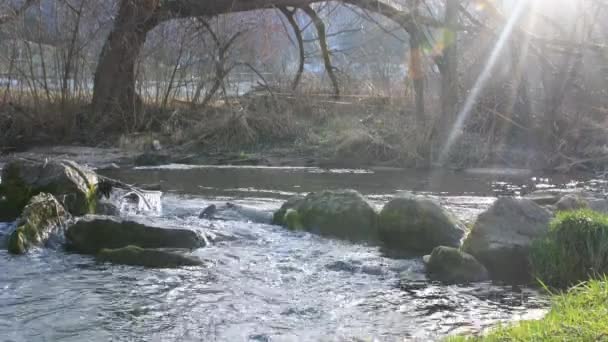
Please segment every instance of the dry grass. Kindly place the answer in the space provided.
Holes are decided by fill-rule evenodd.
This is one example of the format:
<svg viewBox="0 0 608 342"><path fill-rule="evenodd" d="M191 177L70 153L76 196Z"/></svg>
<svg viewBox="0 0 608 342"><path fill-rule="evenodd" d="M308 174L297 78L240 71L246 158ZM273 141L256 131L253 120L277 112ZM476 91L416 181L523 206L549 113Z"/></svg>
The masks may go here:
<svg viewBox="0 0 608 342"><path fill-rule="evenodd" d="M54 103L35 103L24 96L18 105L7 103L0 105L0 150L12 147L23 148L34 145L72 142L91 145L107 144L143 150L149 149L152 141L157 140L164 146L181 146L192 152L236 153L244 152L267 152L276 149L307 156L332 164L353 166L382 165L414 167L428 167L440 151L442 138L437 129L443 118L435 115L428 115L425 124L416 123L411 99L376 96L344 96L337 100L309 89L306 93L279 92L255 94L215 102L205 108L192 108L187 104L173 104L169 109L146 103L144 112L116 123L107 123L108 118L96 118L88 116L86 101L74 101L65 106ZM522 126L518 118L504 114L505 105L497 100L493 92L488 97L480 99L460 137L450 150L446 164L455 168L494 165L540 168L561 168L564 172L574 168L602 169L607 164L608 138L608 125L589 116L561 115L561 120L547 128L548 124L534 120ZM121 127L121 131L102 129L107 127ZM429 105L427 111L434 114L437 109Z"/></svg>

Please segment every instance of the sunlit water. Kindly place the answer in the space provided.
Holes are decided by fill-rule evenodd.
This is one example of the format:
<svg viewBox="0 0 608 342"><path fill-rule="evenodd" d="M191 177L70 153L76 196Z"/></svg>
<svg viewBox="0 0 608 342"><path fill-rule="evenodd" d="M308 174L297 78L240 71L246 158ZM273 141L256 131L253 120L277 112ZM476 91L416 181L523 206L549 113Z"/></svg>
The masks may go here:
<svg viewBox="0 0 608 342"><path fill-rule="evenodd" d="M333 240L264 224L247 223L238 220L212 221L198 219L199 212L208 204L232 201L271 212L289 195L328 188L356 188L379 208L398 191L410 190L433 195L465 221L470 222L494 201L494 194L524 191L539 184L568 184L568 179L518 179L448 173L441 175L390 170L372 172L281 168L198 168L178 167L105 172L127 182L143 184L159 183L164 192L160 213L148 213L149 218L196 230L216 232L225 237L211 246L194 251L208 266L166 270L96 264L91 257L65 253L60 247L36 250L26 256L14 257L0 250L0 341L100 341L117 340L140 341L310 341L377 340L381 341L434 340L451 333L476 332L501 322L538 317L547 304L546 299L531 288L507 287L487 283L462 286L449 286L426 283L421 259L398 260L384 257L378 248ZM6 224L0 224L0 232L11 229Z"/></svg>

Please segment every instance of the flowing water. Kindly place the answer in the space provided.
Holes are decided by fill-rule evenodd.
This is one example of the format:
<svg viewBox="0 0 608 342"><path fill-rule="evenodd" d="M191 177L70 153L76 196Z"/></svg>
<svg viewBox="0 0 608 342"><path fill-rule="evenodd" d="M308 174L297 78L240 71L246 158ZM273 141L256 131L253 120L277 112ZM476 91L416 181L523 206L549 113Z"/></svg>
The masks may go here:
<svg viewBox="0 0 608 342"><path fill-rule="evenodd" d="M485 283L463 286L448 286L425 282L421 259L398 260L386 257L375 247L328 239L301 232L293 232L271 225L246 222L239 217L210 221L197 218L199 213L208 204L230 201L271 213L290 195L325 189L352 188L360 190L378 209L398 191L413 191L435 197L464 221L471 222L501 194L516 194L559 184L566 188L588 184L572 182L568 177L534 178L530 175L442 173L435 174L398 170L325 170L310 168L222 167L191 167L172 165L163 167L105 171L106 175L137 184L159 184L163 192L160 212L141 213L151 219L197 230L217 232L226 238L210 246L194 251L195 255L206 261L206 267L155 270L95 263L91 257L65 253L60 246L36 250L26 256L14 257L0 250L0 341L318 341L372 341L435 340L452 333L477 332L501 322L539 317L547 306L547 299L534 289ZM8 232L11 224L0 224L0 232Z"/></svg>

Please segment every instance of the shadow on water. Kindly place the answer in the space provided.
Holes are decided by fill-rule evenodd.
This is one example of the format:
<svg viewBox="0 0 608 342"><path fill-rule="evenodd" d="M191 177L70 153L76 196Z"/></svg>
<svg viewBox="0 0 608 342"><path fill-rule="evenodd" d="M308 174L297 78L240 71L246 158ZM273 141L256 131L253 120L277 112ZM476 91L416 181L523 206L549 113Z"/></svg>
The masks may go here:
<svg viewBox="0 0 608 342"><path fill-rule="evenodd" d="M537 183L528 176L520 178L450 173L438 178L424 172L395 170L323 170L311 168L264 168L182 167L103 171L107 175L131 183L145 184L158 183L163 191L160 214L148 215L149 220L168 221L173 226L214 232L220 237L213 245L193 252L196 256L206 261L207 267L190 267L174 270L158 270L97 264L89 257L65 253L59 248L40 249L24 257L14 257L0 250L0 337L13 341L98 341L117 340L150 341L316 341L370 340L375 338L381 341L434 340L451 333L476 332L501 322L538 317L547 305L547 299L532 288L503 286L487 283L449 286L426 282L420 258L396 259L385 257L378 248L328 239L302 232L292 232L275 226L232 220L212 221L198 218L200 211L209 204L231 201L272 212L290 195L325 189L355 188L379 208L400 189L433 195L463 220L470 221L493 202L497 191L526 191ZM569 180L550 179L549 184L569 184ZM0 231L6 232L10 227L0 224Z"/></svg>

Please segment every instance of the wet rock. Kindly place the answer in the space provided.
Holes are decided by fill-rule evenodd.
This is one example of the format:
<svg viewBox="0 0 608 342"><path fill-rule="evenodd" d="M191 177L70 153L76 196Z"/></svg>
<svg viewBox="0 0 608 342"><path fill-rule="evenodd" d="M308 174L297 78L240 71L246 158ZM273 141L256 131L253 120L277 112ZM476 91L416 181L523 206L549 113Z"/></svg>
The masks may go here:
<svg viewBox="0 0 608 342"><path fill-rule="evenodd" d="M548 205L554 205L566 194L562 191L548 190L537 190L525 195L524 198L532 201L539 205L543 206Z"/></svg>
<svg viewBox="0 0 608 342"><path fill-rule="evenodd" d="M543 236L548 232L549 222L552 216L549 211L528 199L506 198L500 198L485 212L480 215L463 245L463 251L472 255L484 265L488 270L492 279L513 282L527 282L530 278L529 254L532 241Z"/></svg>
<svg viewBox="0 0 608 342"><path fill-rule="evenodd" d="M304 229L301 218L297 210L293 209L288 209L285 214L284 219L286 225L289 229L294 230L302 230Z"/></svg>
<svg viewBox="0 0 608 342"><path fill-rule="evenodd" d="M96 208L96 214L100 215L109 216L119 216L120 214L120 210L115 204L107 202L98 202Z"/></svg>
<svg viewBox="0 0 608 342"><path fill-rule="evenodd" d="M361 265L357 265L352 262L340 261L336 261L326 265L325 268L328 270L339 272L345 272L354 273L358 271Z"/></svg>
<svg viewBox="0 0 608 342"><path fill-rule="evenodd" d="M16 228L10 235L8 239L8 252L15 254L24 254L31 248L37 246L43 246L48 240L53 233L63 228L69 218L69 215L58 201L51 194L41 193L31 198L17 222Z"/></svg>
<svg viewBox="0 0 608 342"><path fill-rule="evenodd" d="M13 208L12 207L8 202L1 194L1 188L0 191L0 222L9 222L14 221L15 217L15 213Z"/></svg>
<svg viewBox="0 0 608 342"><path fill-rule="evenodd" d="M564 196L557 202L555 206L557 211L565 211L576 210L590 207L589 206L589 202L579 194L569 194Z"/></svg>
<svg viewBox="0 0 608 342"><path fill-rule="evenodd" d="M314 233L354 241L377 241L377 215L374 210L359 193L353 190L342 190L338 191L325 191L308 194L305 198L298 197L290 199L274 214L273 223L293 228L299 228Z"/></svg>
<svg viewBox="0 0 608 342"><path fill-rule="evenodd" d="M594 199L589 199L588 202L589 209L606 214L608 214L608 200L606 199L601 199L598 198Z"/></svg>
<svg viewBox="0 0 608 342"><path fill-rule="evenodd" d="M97 200L97 188L99 181L96 173L74 162L66 160L37 161L22 159L15 159L7 163L2 171L2 191L10 207L3 210L16 217L32 197L42 192L51 194L57 198L70 213L77 216L95 212Z"/></svg>
<svg viewBox="0 0 608 342"><path fill-rule="evenodd" d="M194 231L169 227L157 226L152 224L127 220L104 216L87 216L68 227L66 234L68 249L85 254L96 254L102 249L117 249L132 245L144 248L182 248L193 249L205 246L205 239Z"/></svg>
<svg viewBox="0 0 608 342"><path fill-rule="evenodd" d="M410 196L396 198L387 203L380 214L379 227L380 239L387 248L419 255L429 253L436 247L440 245L454 247L458 247L465 232L463 225L459 222L448 212L432 200Z"/></svg>
<svg viewBox="0 0 608 342"><path fill-rule="evenodd" d="M582 192L576 192L564 194L554 206L547 206L547 208L553 211L566 211L582 209L589 209L604 213L608 213L608 199L596 196L598 195L590 192L580 191Z"/></svg>
<svg viewBox="0 0 608 342"><path fill-rule="evenodd" d="M208 206L199 214L199 218L204 219L228 220L239 221L247 221L257 223L269 224L272 220L272 213L252 207L243 206L229 202L219 207L214 204Z"/></svg>
<svg viewBox="0 0 608 342"><path fill-rule="evenodd" d="M199 218L203 219L203 218L207 219L211 219L214 218L215 214L217 211L217 206L214 204L212 204L208 206L199 214Z"/></svg>
<svg viewBox="0 0 608 342"><path fill-rule="evenodd" d="M273 214L272 223L276 225L280 225L287 226L286 217L287 211L291 209L292 210L303 201L305 197L301 196L292 196L282 205L280 209Z"/></svg>
<svg viewBox="0 0 608 342"><path fill-rule="evenodd" d="M425 261L427 265L427 274L431 280L435 280L447 283L465 283L485 281L489 279L489 274L485 267L471 255L463 252L457 248L442 246L434 248L429 257L425 257Z"/></svg>
<svg viewBox="0 0 608 342"><path fill-rule="evenodd" d="M169 164L172 162L172 157L164 153L154 152L146 152L141 154L134 159L134 164L137 166L155 166Z"/></svg>
<svg viewBox="0 0 608 342"><path fill-rule="evenodd" d="M146 249L130 245L125 247L117 249L102 249L96 256L96 260L100 262L107 262L117 264L135 266L140 266L152 268L175 268L185 266L196 266L203 265L203 262L197 258L184 255L176 252L154 249Z"/></svg>

